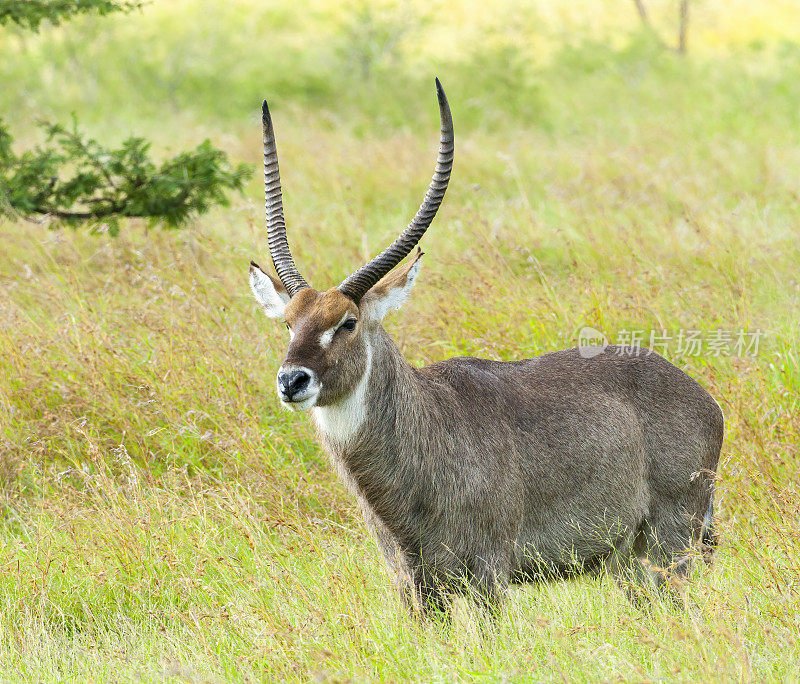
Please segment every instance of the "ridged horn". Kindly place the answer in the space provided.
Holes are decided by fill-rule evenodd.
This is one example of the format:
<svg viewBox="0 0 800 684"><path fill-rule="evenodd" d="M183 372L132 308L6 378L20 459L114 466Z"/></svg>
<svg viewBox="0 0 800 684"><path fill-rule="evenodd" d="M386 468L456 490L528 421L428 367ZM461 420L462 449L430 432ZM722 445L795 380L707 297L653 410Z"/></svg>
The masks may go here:
<svg viewBox="0 0 800 684"><path fill-rule="evenodd" d="M424 199L416 214L410 223L395 241L386 249L343 281L338 287L341 292L358 304L365 293L404 258L408 255L417 244L433 220L446 192L452 169L454 146L453 124L449 105L439 79L435 78L441 121L441 134L436 167L433 177Z"/></svg>
<svg viewBox="0 0 800 684"><path fill-rule="evenodd" d="M291 297L301 289L310 287L296 267L290 251L286 235L286 229L282 203L282 194L275 137L271 118L266 99L262 106L264 178L265 182L265 206L269 251L278 276Z"/></svg>

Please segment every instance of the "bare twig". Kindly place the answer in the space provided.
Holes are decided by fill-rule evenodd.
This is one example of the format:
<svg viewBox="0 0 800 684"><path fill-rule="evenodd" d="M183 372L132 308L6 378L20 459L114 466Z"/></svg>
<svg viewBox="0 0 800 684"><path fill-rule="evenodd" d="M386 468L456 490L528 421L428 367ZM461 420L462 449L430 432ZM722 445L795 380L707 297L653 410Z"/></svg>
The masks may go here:
<svg viewBox="0 0 800 684"><path fill-rule="evenodd" d="M651 28L648 15L646 9L642 0L634 0L635 4L641 20L643 24L649 28Z"/></svg>
<svg viewBox="0 0 800 684"><path fill-rule="evenodd" d="M679 30L677 47L673 48L666 43L660 36L651 22L645 5L643 0L634 0L637 12L645 29L650 32L661 47L672 50L680 54L686 54L688 35L689 11L689 0L680 0L679 11Z"/></svg>
<svg viewBox="0 0 800 684"><path fill-rule="evenodd" d="M687 45L689 16L689 0L681 0L679 14L679 32L677 52L681 54L686 54Z"/></svg>
<svg viewBox="0 0 800 684"><path fill-rule="evenodd" d="M654 38L661 47L666 48L668 47L656 30L650 21L650 19L643 0L634 0L635 5L643 26Z"/></svg>

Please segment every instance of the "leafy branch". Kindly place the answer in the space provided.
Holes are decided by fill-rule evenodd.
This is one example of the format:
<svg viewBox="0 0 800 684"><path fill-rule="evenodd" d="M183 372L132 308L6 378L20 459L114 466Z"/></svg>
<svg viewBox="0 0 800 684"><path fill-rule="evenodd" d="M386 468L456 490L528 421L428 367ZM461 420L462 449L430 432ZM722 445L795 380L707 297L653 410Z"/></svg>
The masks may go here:
<svg viewBox="0 0 800 684"><path fill-rule="evenodd" d="M226 190L241 190L252 171L249 164L232 165L224 152L215 149L207 139L193 150L182 153L158 165L149 156L150 143L139 137L129 137L116 149L107 149L93 139L83 136L74 121L71 130L59 124L42 123L47 132L47 144L16 156L11 147L12 137L0 126L0 214L30 216L36 215L49 216L71 223L87 220L110 220L111 230L116 231L116 217L142 217L176 227L193 214L202 214L215 204L228 205Z"/></svg>
<svg viewBox="0 0 800 684"><path fill-rule="evenodd" d="M105 15L116 11L127 12L140 8L143 4L141 0L0 0L0 25L15 24L26 29L37 31L44 20L56 25L79 14L94 13Z"/></svg>
<svg viewBox="0 0 800 684"><path fill-rule="evenodd" d="M0 120L0 215L30 217L38 215L75 223L86 220L106 220L112 233L117 233L119 217L141 217L175 227L194 214L202 214L215 204L228 205L226 190L241 190L252 169L248 164L233 165L224 152L214 148L209 140L158 165L149 157L150 143L139 137L128 137L118 149L108 149L80 132L75 120L70 130L59 124L42 123L47 132L46 145L16 155L12 148L13 139ZM101 15L117 12L129 12L142 6L142 0L0 0L0 25L14 24L28 30L37 31L44 20L56 25L79 14L94 13Z"/></svg>

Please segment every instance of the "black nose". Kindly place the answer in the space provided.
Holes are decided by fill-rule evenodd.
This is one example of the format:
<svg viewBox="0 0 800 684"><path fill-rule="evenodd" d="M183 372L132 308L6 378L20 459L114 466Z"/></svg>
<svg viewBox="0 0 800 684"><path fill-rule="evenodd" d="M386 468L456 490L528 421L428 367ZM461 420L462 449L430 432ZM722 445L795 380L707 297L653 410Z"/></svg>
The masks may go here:
<svg viewBox="0 0 800 684"><path fill-rule="evenodd" d="M277 380L279 390L284 399L288 401L292 401L294 396L307 388L311 379L310 374L306 371L301 369L287 372L279 372Z"/></svg>

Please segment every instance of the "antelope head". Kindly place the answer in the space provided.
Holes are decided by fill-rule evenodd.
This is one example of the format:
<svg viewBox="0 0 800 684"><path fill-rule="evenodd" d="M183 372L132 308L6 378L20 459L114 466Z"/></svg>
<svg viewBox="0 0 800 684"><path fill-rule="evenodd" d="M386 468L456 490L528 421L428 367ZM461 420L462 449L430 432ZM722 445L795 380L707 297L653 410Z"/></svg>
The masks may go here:
<svg viewBox="0 0 800 684"><path fill-rule="evenodd" d="M280 178L273 126L266 101L262 108L267 229L269 248L277 278L265 272L255 263L251 262L249 279L252 292L268 317L284 320L289 331L289 345L286 356L277 373L277 391L283 405L294 410L331 406L351 395L368 372L371 356L369 338L389 310L399 308L407 298L420 266L421 249L399 269L392 271L415 247L432 221L442 201L449 181L453 158L453 127L449 104L437 78L436 83L441 123L441 134L436 169L424 200L411 222L390 246L335 287L322 292L312 288L298 271L289 249L283 212Z"/></svg>

